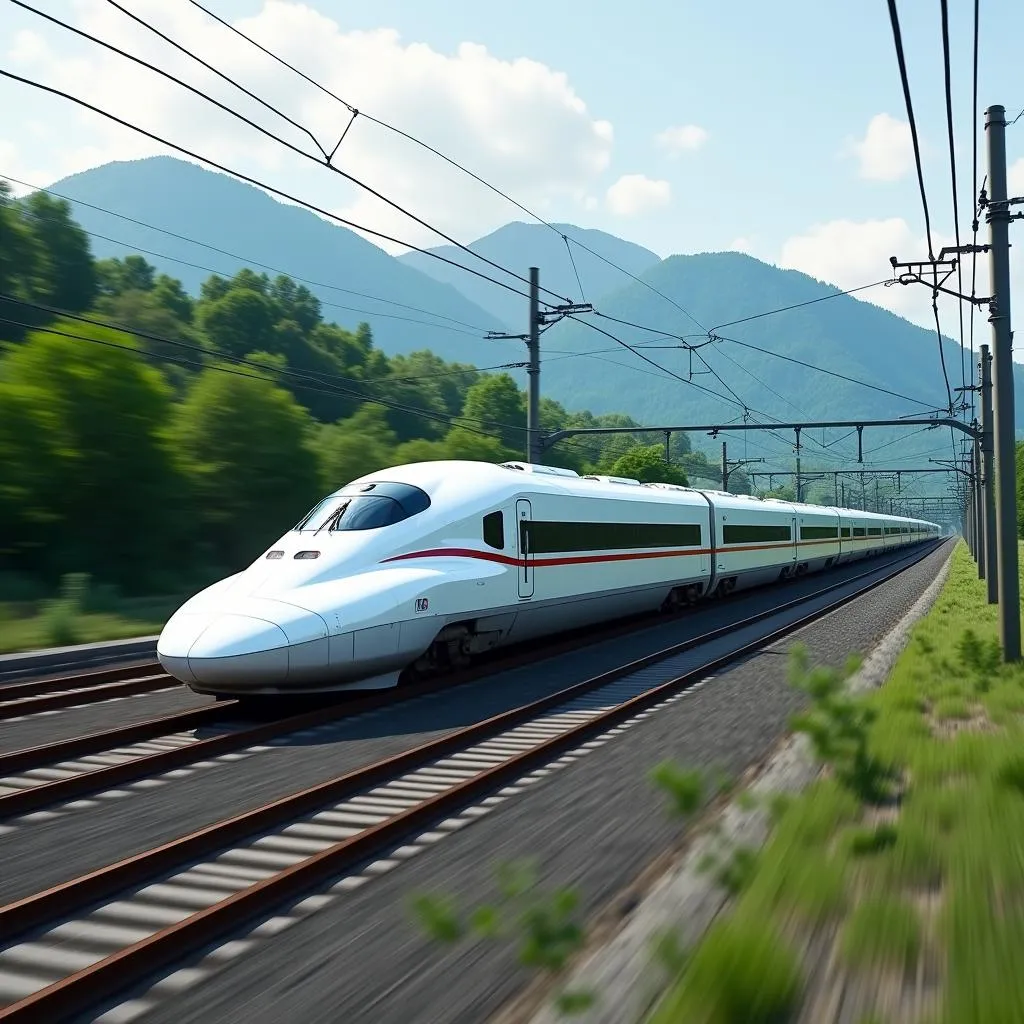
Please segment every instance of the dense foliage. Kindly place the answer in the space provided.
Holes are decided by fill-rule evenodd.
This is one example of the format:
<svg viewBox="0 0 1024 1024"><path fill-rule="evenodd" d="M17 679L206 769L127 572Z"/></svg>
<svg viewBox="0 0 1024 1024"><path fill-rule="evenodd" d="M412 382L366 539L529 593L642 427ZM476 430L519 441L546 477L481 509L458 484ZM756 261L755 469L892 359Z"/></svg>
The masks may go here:
<svg viewBox="0 0 1024 1024"><path fill-rule="evenodd" d="M197 578L239 569L324 494L360 475L390 465L449 457L497 461L522 457L525 438L525 397L509 374L482 374L466 364L448 364L427 350L389 358L377 349L366 323L350 330L324 320L319 300L300 283L243 269L230 279L210 276L196 299L138 255L96 261L66 202L39 193L19 202L0 190L0 496L0 556L5 572L49 582L68 572L83 572L131 591L173 590ZM685 483L684 466L704 477L715 473L683 437L675 439L670 465L661 446L614 434L561 445L550 461L577 470ZM541 407L543 428L636 424L626 416L571 413L547 398Z"/></svg>

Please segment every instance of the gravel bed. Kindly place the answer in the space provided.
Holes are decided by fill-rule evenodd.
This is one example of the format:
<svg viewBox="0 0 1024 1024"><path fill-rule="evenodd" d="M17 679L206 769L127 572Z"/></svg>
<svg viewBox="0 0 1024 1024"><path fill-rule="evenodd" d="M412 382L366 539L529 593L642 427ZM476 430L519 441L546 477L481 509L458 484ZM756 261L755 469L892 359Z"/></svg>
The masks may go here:
<svg viewBox="0 0 1024 1024"><path fill-rule="evenodd" d="M148 1024L213 1020L251 1024L299 1019L306 1024L367 1021L376 1024L478 1024L496 1013L530 978L508 945L471 942L452 948L437 947L419 934L408 913L408 896L422 890L451 892L469 906L494 897L493 865L510 859L537 858L544 886L577 885L588 915L606 906L685 832L683 826L666 815L664 799L645 780L648 769L666 756L690 766L717 766L735 775L762 761L773 750L801 699L787 684L785 651L797 638L808 646L814 660L839 666L852 651L869 652L913 606L949 555L946 544L899 577L734 668L591 753L498 806L488 817L448 836L427 852L302 918L275 938L260 941L202 984L181 984L176 998L161 1002L142 1019Z"/></svg>
<svg viewBox="0 0 1024 1024"><path fill-rule="evenodd" d="M212 698L197 694L181 684L172 690L132 695L0 721L0 754L109 729L205 706L213 702ZM174 680L168 680L166 686L174 686Z"/></svg>

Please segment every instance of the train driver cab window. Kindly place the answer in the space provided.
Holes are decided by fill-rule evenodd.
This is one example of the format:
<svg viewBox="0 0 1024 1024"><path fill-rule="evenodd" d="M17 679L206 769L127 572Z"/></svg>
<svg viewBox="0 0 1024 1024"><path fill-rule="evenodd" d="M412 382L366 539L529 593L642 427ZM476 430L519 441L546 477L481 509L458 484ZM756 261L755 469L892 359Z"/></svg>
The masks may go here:
<svg viewBox="0 0 1024 1024"><path fill-rule="evenodd" d="M320 503L295 527L295 531L317 533L323 530L331 532L374 530L399 523L429 508L430 500L427 494L418 487L404 483L373 482L350 485Z"/></svg>
<svg viewBox="0 0 1024 1024"><path fill-rule="evenodd" d="M505 548L503 515L502 511L495 511L483 517L483 540L488 546L500 550Z"/></svg>

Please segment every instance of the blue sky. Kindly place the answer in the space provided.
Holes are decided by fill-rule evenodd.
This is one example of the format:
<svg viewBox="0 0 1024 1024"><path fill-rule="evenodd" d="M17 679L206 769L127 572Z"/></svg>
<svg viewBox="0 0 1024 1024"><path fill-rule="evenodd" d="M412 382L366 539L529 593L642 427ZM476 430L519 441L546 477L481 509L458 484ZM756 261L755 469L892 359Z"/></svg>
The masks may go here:
<svg viewBox="0 0 1024 1024"><path fill-rule="evenodd" d="M849 288L887 275L887 256L923 256L923 220L915 175L900 157L900 125L874 139L872 153L882 178L866 178L854 148L879 114L906 119L886 3L758 2L704 3L643 0L625 6L522 1L513 6L446 0L443 5L377 0L372 5L310 0L309 6L333 26L293 4L207 0L221 16L263 26L267 41L361 107L437 144L548 217L598 227L647 246L660 255L737 247ZM217 115L166 97L150 79L136 88L121 65L29 15L7 6L0 14L2 67L59 85L237 167L256 168L267 181L420 243L430 240L393 214L340 190L337 179L274 151L217 120ZM41 185L86 166L154 151L123 130L82 118L73 106L0 81L6 131L0 145L0 171ZM443 178L414 151L385 144L364 121L345 144L353 167L423 216L468 240L522 215L470 185ZM953 235L938 2L902 1L899 8L937 247ZM251 51L233 50L225 33L176 1L132 0L127 5L329 134L337 129L339 111ZM1001 101L1012 118L1024 107L1019 48L1024 35L1024 5L1017 0L987 0L981 4L979 107ZM961 228L967 233L971 216L971 3L950 3ZM180 67L101 0L38 1L41 7L172 68ZM929 323L928 294L920 289L878 289L871 298L919 322ZM655 140L668 128L702 128L704 144L672 154ZM1024 117L1007 134L1017 191L1024 193ZM1023 260L1014 258L1016 310L1024 317ZM487 48L487 53L459 51L468 42ZM393 29L399 38L382 40L380 29ZM607 191L620 181L619 202Z"/></svg>

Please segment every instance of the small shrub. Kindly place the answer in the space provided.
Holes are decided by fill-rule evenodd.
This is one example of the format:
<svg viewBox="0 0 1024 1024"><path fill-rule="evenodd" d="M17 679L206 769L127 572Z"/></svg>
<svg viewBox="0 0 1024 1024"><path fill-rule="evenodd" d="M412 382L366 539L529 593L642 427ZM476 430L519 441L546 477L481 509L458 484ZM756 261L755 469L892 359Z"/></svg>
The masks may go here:
<svg viewBox="0 0 1024 1024"><path fill-rule="evenodd" d="M680 984L666 999L654 1016L654 1024L669 1024L693 1018L713 1021L717 1024L781 1024L794 1016L800 1000L803 982L797 958L776 933L762 922L729 918L714 924L694 954Z"/></svg>
<svg viewBox="0 0 1024 1024"><path fill-rule="evenodd" d="M844 957L853 965L862 967L883 963L910 970L916 962L921 949L921 927L918 914L910 904L898 899L868 898L859 903L844 926L841 942Z"/></svg>
<svg viewBox="0 0 1024 1024"><path fill-rule="evenodd" d="M1024 755L1013 755L1002 763L996 774L996 781L1002 786L1016 791L1019 795L1024 796Z"/></svg>
<svg viewBox="0 0 1024 1024"><path fill-rule="evenodd" d="M670 760L665 760L654 767L650 773L651 781L669 797L672 813L681 816L690 815L700 807L704 792L704 784L700 771L684 769Z"/></svg>
<svg viewBox="0 0 1024 1024"><path fill-rule="evenodd" d="M986 641L982 641L971 628L966 628L957 644L957 653L964 666L974 674L982 676L991 676L997 672L1002 662L1002 653L999 641L993 637Z"/></svg>
<svg viewBox="0 0 1024 1024"><path fill-rule="evenodd" d="M810 668L806 647L798 643L790 652L790 683L809 695L812 701L812 710L793 718L792 728L808 735L819 759L831 765L837 780L860 799L873 803L887 798L892 777L892 771L869 751L869 731L877 717L878 711L866 701L848 695L845 691L845 680L856 671L860 659L850 658L843 673L824 667Z"/></svg>
<svg viewBox="0 0 1024 1024"><path fill-rule="evenodd" d="M43 645L49 647L71 646L79 642L78 613L73 603L62 599L46 601L39 619L39 627Z"/></svg>
<svg viewBox="0 0 1024 1024"><path fill-rule="evenodd" d="M851 830L848 837L850 852L855 856L865 856L878 853L894 845L897 839L897 830L892 824L882 824L873 829L867 828L859 828Z"/></svg>

